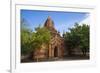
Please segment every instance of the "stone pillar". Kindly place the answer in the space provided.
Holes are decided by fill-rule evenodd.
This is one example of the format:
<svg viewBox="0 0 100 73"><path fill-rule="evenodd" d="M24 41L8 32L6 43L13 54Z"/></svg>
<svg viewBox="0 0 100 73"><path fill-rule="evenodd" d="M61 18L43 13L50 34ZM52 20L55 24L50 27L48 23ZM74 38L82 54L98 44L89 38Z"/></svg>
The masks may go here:
<svg viewBox="0 0 100 73"><path fill-rule="evenodd" d="M49 58L53 57L52 56L52 54L51 51L52 53L51 47L53 46L49 45Z"/></svg>
<svg viewBox="0 0 100 73"><path fill-rule="evenodd" d="M60 59L62 56L62 51L63 47L62 49L61 44L58 49L59 57Z"/></svg>

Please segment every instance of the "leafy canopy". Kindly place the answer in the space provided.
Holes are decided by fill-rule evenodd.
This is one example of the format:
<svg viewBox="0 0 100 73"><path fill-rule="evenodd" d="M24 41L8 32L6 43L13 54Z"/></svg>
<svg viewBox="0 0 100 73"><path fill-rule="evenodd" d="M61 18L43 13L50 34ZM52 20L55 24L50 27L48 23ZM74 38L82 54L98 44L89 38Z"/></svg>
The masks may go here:
<svg viewBox="0 0 100 73"><path fill-rule="evenodd" d="M25 25L29 25L26 23L26 20L23 20L21 23L21 54L27 54L31 52L35 49L43 48L43 46L45 50L46 49L49 42L51 37L50 31L46 28L44 27L40 27L40 26L36 28L35 27L35 32L32 32L31 29L30 29ZM45 45L46 47L44 47Z"/></svg>
<svg viewBox="0 0 100 73"><path fill-rule="evenodd" d="M83 24L84 25L80 25L77 23L73 26L75 27L69 28L69 32L66 32L64 35L65 40L66 44L69 49L80 48L81 49L83 53L85 53L89 51L89 25Z"/></svg>

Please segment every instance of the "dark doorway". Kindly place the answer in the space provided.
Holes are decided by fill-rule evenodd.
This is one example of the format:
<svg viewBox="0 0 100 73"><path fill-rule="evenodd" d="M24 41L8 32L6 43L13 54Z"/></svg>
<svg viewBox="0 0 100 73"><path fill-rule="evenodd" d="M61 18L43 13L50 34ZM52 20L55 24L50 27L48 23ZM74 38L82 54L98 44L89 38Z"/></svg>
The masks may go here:
<svg viewBox="0 0 100 73"><path fill-rule="evenodd" d="M54 57L58 57L58 48L56 46L54 49Z"/></svg>

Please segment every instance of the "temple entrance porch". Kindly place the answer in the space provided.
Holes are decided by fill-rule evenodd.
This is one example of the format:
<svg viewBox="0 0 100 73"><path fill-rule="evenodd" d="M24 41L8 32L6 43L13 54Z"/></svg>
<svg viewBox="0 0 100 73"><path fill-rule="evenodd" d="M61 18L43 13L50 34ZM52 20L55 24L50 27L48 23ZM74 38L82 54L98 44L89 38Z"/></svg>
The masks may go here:
<svg viewBox="0 0 100 73"><path fill-rule="evenodd" d="M56 46L53 48L49 48L48 50L49 54L48 52L48 58L57 59L61 57L61 53L63 51Z"/></svg>

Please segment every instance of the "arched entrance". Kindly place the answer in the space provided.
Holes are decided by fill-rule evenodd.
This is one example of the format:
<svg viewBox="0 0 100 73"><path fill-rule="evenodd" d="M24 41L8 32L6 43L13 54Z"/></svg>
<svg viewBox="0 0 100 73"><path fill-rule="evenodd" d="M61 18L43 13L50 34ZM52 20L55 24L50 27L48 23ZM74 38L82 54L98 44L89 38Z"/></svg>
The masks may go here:
<svg viewBox="0 0 100 73"><path fill-rule="evenodd" d="M54 57L58 57L58 48L56 46L54 49Z"/></svg>

